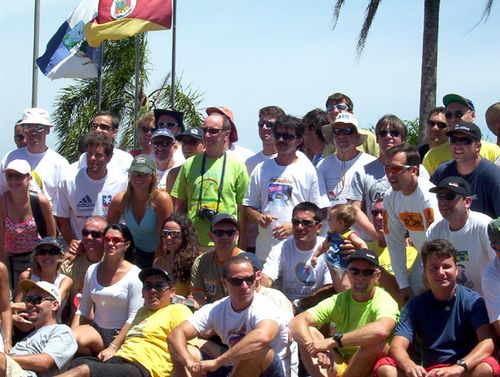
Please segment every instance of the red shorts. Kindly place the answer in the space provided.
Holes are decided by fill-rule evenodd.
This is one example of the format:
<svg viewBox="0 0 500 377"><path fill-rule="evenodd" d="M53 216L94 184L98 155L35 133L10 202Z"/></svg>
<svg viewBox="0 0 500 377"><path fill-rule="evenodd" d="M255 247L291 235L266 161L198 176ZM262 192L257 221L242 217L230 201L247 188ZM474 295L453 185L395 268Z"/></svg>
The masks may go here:
<svg viewBox="0 0 500 377"><path fill-rule="evenodd" d="M488 364L492 368L494 377L500 376L500 366L497 360L493 356L489 356L484 359L481 362ZM383 357L377 361L374 367L374 377L377 377L377 371L379 367L386 365L397 367L395 360L390 357ZM453 364L439 364L425 368L427 372L431 370L444 367L450 366Z"/></svg>

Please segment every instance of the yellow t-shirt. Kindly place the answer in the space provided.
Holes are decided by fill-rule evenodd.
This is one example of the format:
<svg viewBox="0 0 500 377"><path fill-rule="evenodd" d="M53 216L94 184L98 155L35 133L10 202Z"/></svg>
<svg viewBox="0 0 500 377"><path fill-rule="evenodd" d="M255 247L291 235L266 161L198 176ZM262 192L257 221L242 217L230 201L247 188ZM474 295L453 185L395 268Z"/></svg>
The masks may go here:
<svg viewBox="0 0 500 377"><path fill-rule="evenodd" d="M393 269L392 269L390 257L388 247L383 248L379 246L376 241L372 241L367 244L369 249L374 251L377 253L379 260L379 264L388 272L393 275L394 275ZM418 250L413 246L406 246L407 260L406 264L407 268L407 273L410 274L413 268L416 259L418 255Z"/></svg>
<svg viewBox="0 0 500 377"><path fill-rule="evenodd" d="M152 377L161 377L172 376L174 371L172 359L167 346L167 338L172 330L174 328L193 314L186 306L179 304L172 304L156 311L150 311L143 307L137 313L128 332L125 341L115 355L133 361L138 362L149 371ZM196 347L198 341L194 339L188 342Z"/></svg>

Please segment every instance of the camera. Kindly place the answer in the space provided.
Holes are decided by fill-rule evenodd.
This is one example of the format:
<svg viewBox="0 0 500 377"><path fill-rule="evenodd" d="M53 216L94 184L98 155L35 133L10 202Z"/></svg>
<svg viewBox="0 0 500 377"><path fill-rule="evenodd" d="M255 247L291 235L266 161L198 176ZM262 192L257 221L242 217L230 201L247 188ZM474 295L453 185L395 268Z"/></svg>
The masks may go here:
<svg viewBox="0 0 500 377"><path fill-rule="evenodd" d="M210 222L217 214L217 212L210 209L211 208L205 207L200 207L197 212L197 216L202 219L206 220Z"/></svg>

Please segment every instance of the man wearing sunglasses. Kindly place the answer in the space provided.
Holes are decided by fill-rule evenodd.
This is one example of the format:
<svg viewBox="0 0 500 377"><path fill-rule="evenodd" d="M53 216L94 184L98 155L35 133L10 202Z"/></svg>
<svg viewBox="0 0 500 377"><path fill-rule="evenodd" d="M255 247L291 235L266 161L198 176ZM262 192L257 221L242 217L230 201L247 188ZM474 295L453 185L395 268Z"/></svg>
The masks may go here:
<svg viewBox="0 0 500 377"><path fill-rule="evenodd" d="M143 284L142 290L144 298L144 306L139 309L134 319L123 343L118 349L114 356L107 360L101 361L94 357L81 357L74 360L70 365L70 370L60 376L67 377L75 376L86 377L98 376L161 377L169 377L174 375L181 376L186 375L178 369L171 357L167 343L167 339L172 329L181 323L191 315L191 311L184 305L170 303L175 294L174 282L166 271L156 268L147 268L138 275ZM195 342L190 342L185 346L192 351L195 355L199 353L194 346Z"/></svg>
<svg viewBox="0 0 500 377"><path fill-rule="evenodd" d="M485 214L471 210L473 199L471 188L467 181L460 177L452 176L442 179L437 186L429 190L436 194L439 210L444 219L431 226L427 233L427 240L443 239L448 240L457 250L458 283L482 294L481 279L482 274L487 265L495 258L495 252L492 248L488 239L487 231L491 218Z"/></svg>
<svg viewBox="0 0 500 377"><path fill-rule="evenodd" d="M180 133L185 131L185 127L183 121L184 114L180 111L168 109L155 109L154 112L155 122L155 126L156 130L163 129L168 129L172 134L174 138ZM181 148L180 144L175 140L172 148L173 154L173 158L178 166L185 161Z"/></svg>
<svg viewBox="0 0 500 377"><path fill-rule="evenodd" d="M419 153L422 160L428 151L448 141L448 137L446 136L446 132L448 128L446 121L445 114L446 109L442 106L438 106L431 110L429 113L427 121L426 134L428 143L424 144L419 147Z"/></svg>
<svg viewBox="0 0 500 377"><path fill-rule="evenodd" d="M378 258L374 251L366 249L358 249L348 259L347 274L352 287L348 290L334 295L322 301L317 305L294 318L289 324L293 337L298 343L302 361L310 375L317 376L368 376L376 362L379 358L387 354L388 347L386 340L393 330L399 317L398 305L390 295L377 285L381 273ZM326 337L318 330L325 325L330 325L330 337Z"/></svg>
<svg viewBox="0 0 500 377"><path fill-rule="evenodd" d="M90 133L96 135L104 135L111 139L113 145L119 132L119 119L112 111L100 111L95 114L91 124ZM118 148L114 148L111 158L109 162L109 166L112 170L126 174L128 168L132 162L133 158L131 154ZM84 153L79 157L78 167L79 169L87 167L87 160L86 153Z"/></svg>
<svg viewBox="0 0 500 377"><path fill-rule="evenodd" d="M445 116L449 132L462 122L474 122L476 118L474 105L471 100L458 94L448 94L443 97L443 103L446 109ZM448 141L429 151L424 157L423 164L431 175L438 167L442 163L453 159L451 145ZM495 162L500 154L500 146L482 140L480 152L481 156L490 161Z"/></svg>
<svg viewBox="0 0 500 377"><path fill-rule="evenodd" d="M213 372L222 367L229 367L226 375L251 377L266 376L281 377L286 375L284 369L287 344L289 339L286 324L280 317L278 308L267 298L259 294L255 294L255 282L257 278L251 262L244 256L240 255L226 260L223 266L222 281L229 296L210 304L207 304L173 330L168 339L168 344L174 359L195 375L203 375L208 372ZM196 361L186 347L188 341L208 331L215 332L228 348L215 358L210 360Z"/></svg>
<svg viewBox="0 0 500 377"><path fill-rule="evenodd" d="M12 161L18 159L27 161L31 168L33 178L30 185L30 190L42 193L46 195L52 204L57 190L59 183L68 170L69 164L65 158L47 146L46 142L46 138L53 126L49 118L49 114L46 110L39 108L25 109L22 119L16 124L22 128L26 141L26 147L14 149L6 154L0 164L0 193L6 192L7 188L5 176L5 170L8 164Z"/></svg>
<svg viewBox="0 0 500 377"><path fill-rule="evenodd" d="M158 180L158 187L161 191L166 189L166 183L170 171L178 165L173 157L175 139L173 133L167 128L163 128L155 131L151 137L151 142L156 169Z"/></svg>
<svg viewBox="0 0 500 377"><path fill-rule="evenodd" d="M14 141L16 145L17 148L22 148L27 146L27 144L23 128L21 124L18 123L22 121L22 119L21 119L15 124L14 131Z"/></svg>
<svg viewBox="0 0 500 377"><path fill-rule="evenodd" d="M472 193L475 197L471 205L471 209L475 211L484 213L492 218L496 218L500 216L500 168L490 161L480 155L480 151L484 142L481 139L481 132L478 126L473 123L462 122L446 133L450 139L451 150L453 155L453 160L442 163L431 176L431 181L436 185L442 180L447 177L454 176L459 176L465 179L469 183Z"/></svg>
<svg viewBox="0 0 500 377"><path fill-rule="evenodd" d="M417 376L475 376L488 377L498 376L500 372L498 361L491 356L495 348L484 300L479 294L457 283L458 256L456 249L446 240L438 239L425 243L421 251L426 281L430 289L410 300L402 310L400 319L391 342L389 351L390 357L385 357L378 361L374 369L376 377ZM417 347L423 351L418 356L418 360L411 359Z"/></svg>
<svg viewBox="0 0 500 377"><path fill-rule="evenodd" d="M34 282L30 280L22 280L20 286L25 295L27 319L33 323L35 329L28 336L16 343L8 354L0 353L0 375L15 376L32 376L47 377L57 375L65 369L77 350L77 342L70 328L62 324L57 324L56 313L61 303L61 297L59 289L54 285L45 281Z"/></svg>

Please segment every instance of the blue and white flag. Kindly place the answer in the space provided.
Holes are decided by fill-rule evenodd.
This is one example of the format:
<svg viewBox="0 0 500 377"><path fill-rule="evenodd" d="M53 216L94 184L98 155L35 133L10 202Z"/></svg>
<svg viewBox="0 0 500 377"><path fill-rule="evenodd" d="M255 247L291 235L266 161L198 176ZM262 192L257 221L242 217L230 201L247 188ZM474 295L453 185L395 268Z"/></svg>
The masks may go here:
<svg viewBox="0 0 500 377"><path fill-rule="evenodd" d="M69 17L61 26L47 44L46 52L40 57L36 61L43 74L52 80L60 78L95 78L98 74L101 50L100 48L91 48L85 39L84 28L86 24L94 19L97 14L99 0L81 0L75 9Z"/></svg>

